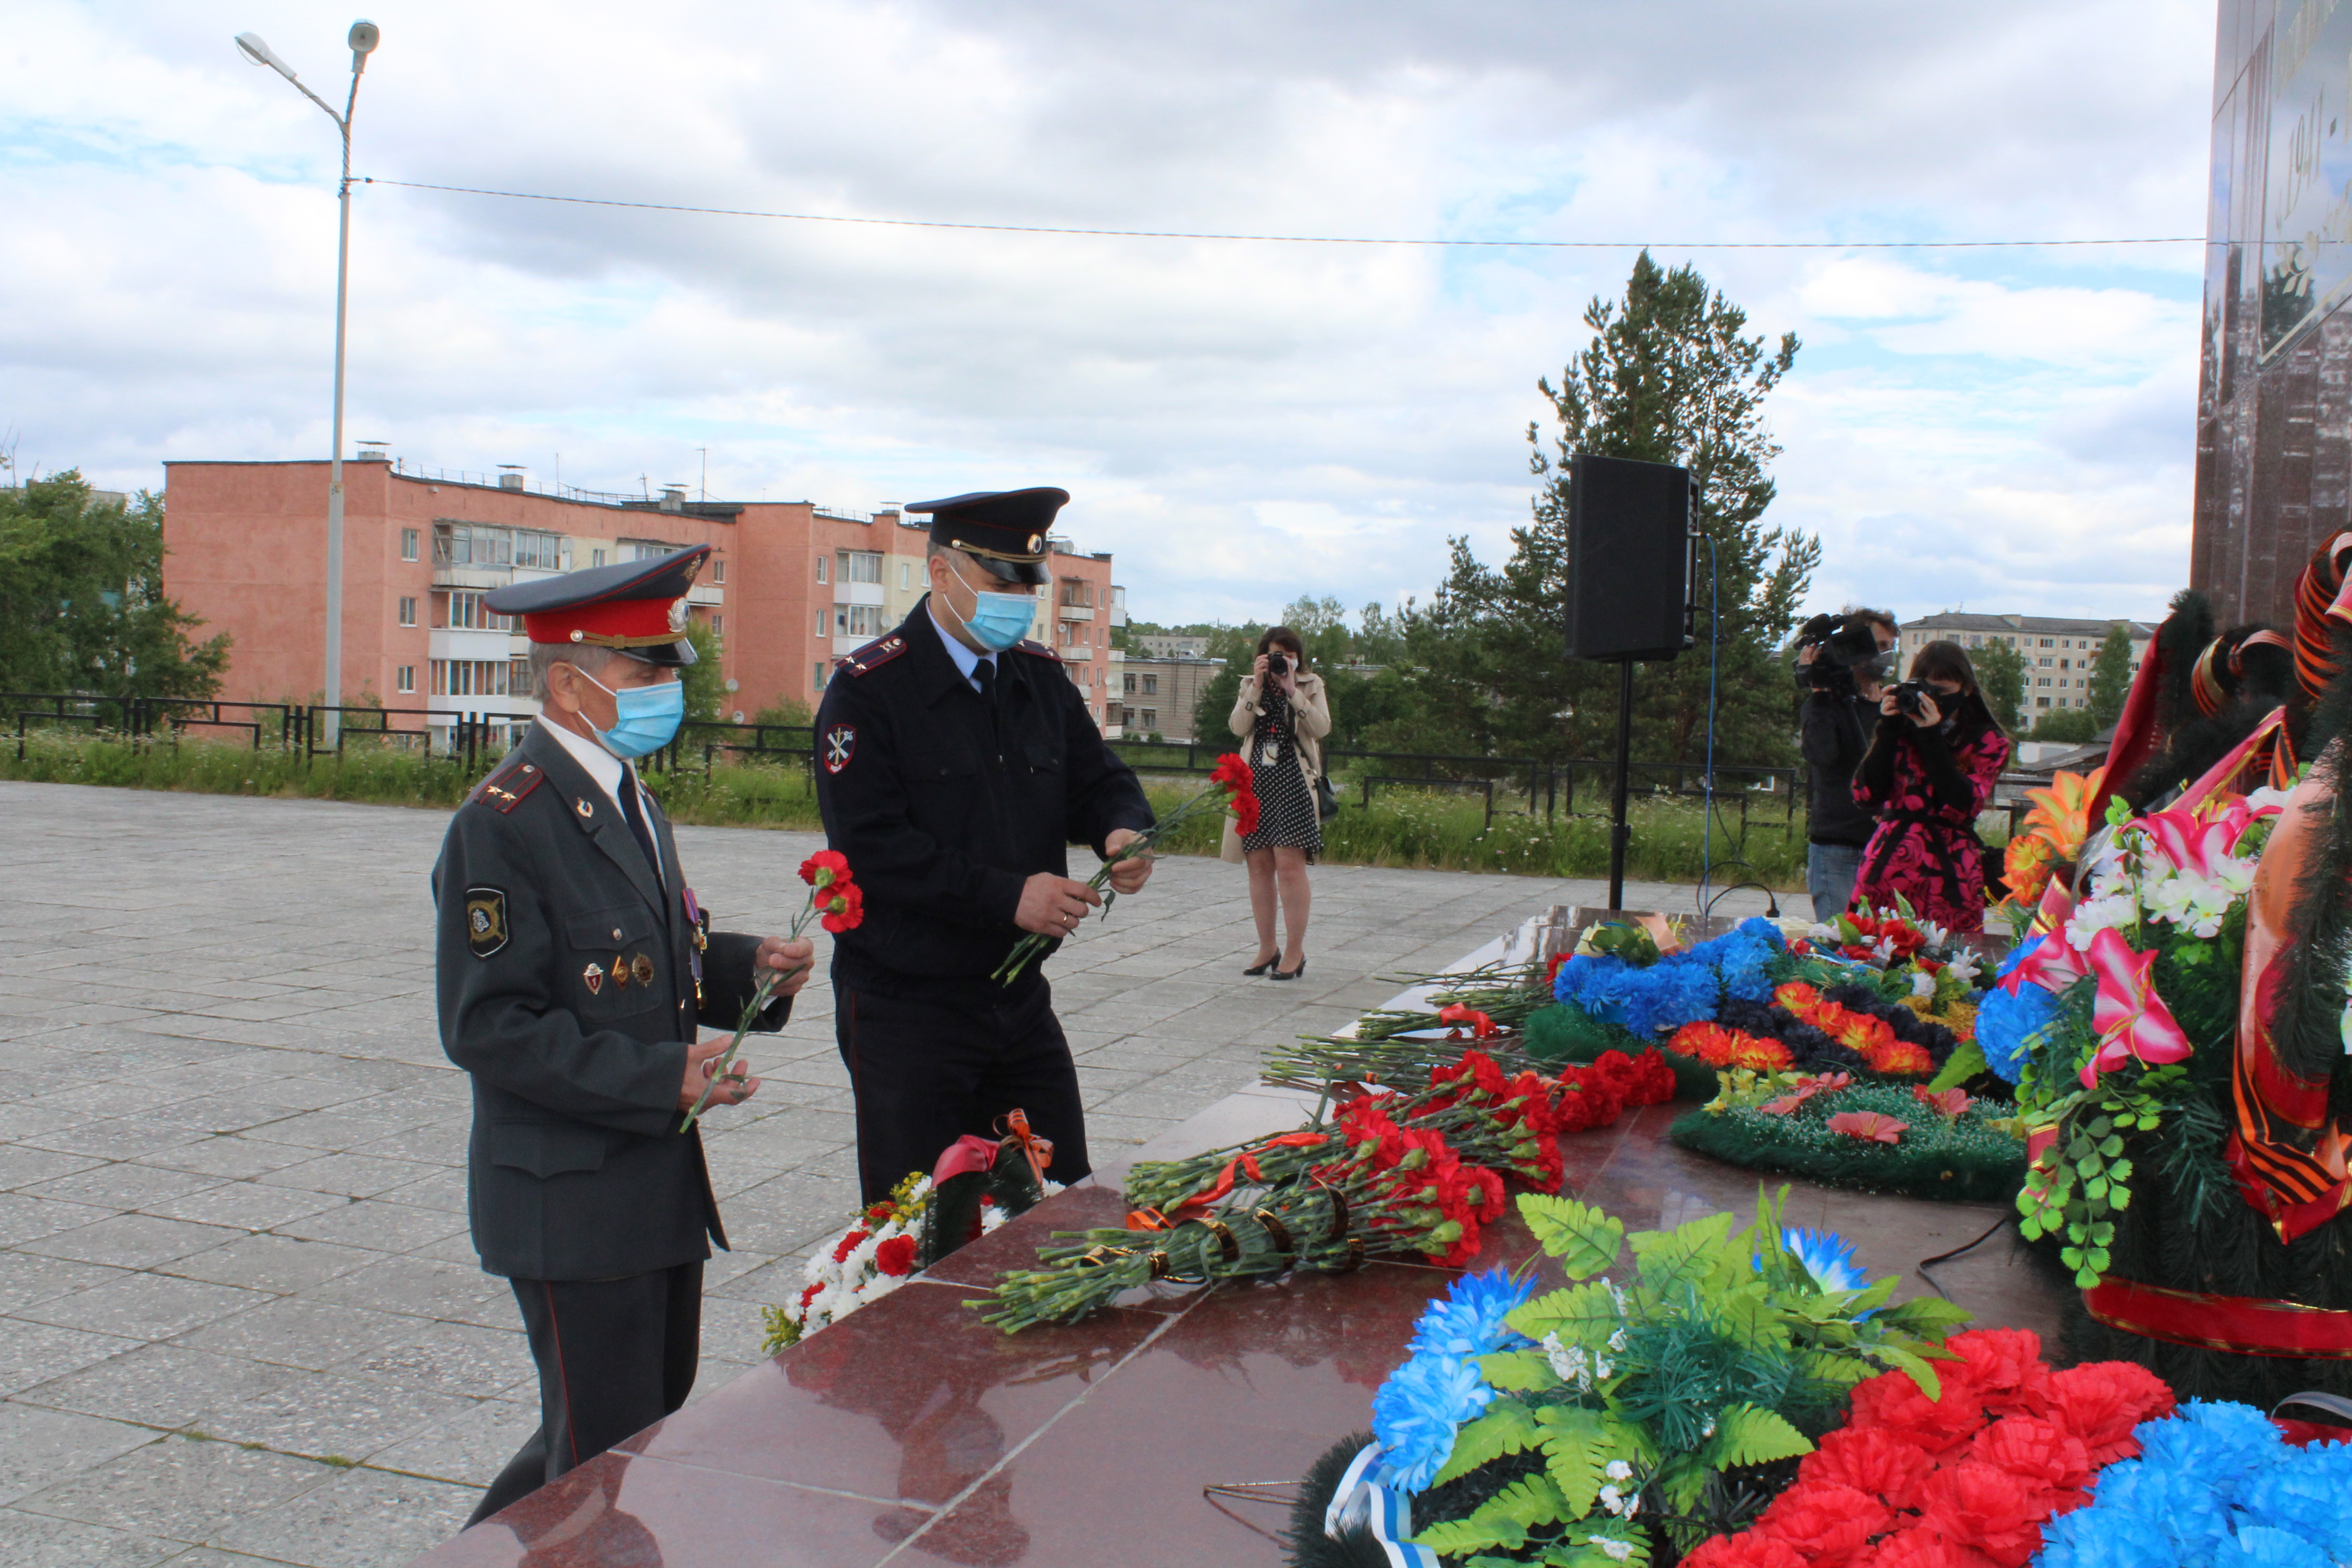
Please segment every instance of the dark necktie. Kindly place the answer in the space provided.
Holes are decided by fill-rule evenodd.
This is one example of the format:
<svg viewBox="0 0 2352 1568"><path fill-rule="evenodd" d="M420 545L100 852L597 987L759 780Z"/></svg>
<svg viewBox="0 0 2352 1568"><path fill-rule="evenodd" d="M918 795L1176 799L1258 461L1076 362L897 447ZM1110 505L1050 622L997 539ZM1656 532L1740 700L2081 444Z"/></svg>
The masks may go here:
<svg viewBox="0 0 2352 1568"><path fill-rule="evenodd" d="M975 663L974 677L979 684L979 691L984 702L993 710L997 704L996 667L993 658L982 658Z"/></svg>
<svg viewBox="0 0 2352 1568"><path fill-rule="evenodd" d="M623 778L619 791L625 820L639 846L658 883L662 881L661 860L640 803L637 783L633 771L625 766Z"/></svg>

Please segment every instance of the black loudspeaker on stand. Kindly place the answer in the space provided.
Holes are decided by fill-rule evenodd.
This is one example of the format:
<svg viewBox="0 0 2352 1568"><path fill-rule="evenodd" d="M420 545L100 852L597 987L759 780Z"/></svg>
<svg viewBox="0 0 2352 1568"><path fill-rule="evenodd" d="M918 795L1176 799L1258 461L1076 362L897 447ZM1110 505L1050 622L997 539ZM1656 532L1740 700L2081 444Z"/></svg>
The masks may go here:
<svg viewBox="0 0 2352 1568"><path fill-rule="evenodd" d="M1623 909L1634 660L1670 660L1692 645L1698 488L1687 468L1577 453L1570 465L1565 629L1567 656L1621 665L1612 823L1609 908Z"/></svg>

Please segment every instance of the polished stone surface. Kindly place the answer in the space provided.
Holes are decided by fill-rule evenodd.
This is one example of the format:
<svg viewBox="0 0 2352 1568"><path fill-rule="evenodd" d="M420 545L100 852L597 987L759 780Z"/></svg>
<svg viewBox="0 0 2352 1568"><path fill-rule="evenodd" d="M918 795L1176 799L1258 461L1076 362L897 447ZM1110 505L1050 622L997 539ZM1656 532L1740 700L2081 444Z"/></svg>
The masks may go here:
<svg viewBox="0 0 2352 1568"><path fill-rule="evenodd" d="M1402 1357L1414 1319L1451 1270L1381 1261L1355 1274L1202 1289L1156 1286L1145 1300L1083 1323L1004 1336L981 1323L967 1301L998 1269L1027 1261L1047 1231L1116 1223L1121 1205L1108 1188L1076 1187L946 1261L932 1279L909 1285L819 1333L564 1480L419 1560L416 1568L600 1568L659 1562L674 1568L944 1563L1012 1568L1153 1568L1193 1563L1275 1568L1282 1508L1203 1491L1209 1485L1294 1481L1326 1447L1369 1426L1370 1394ZM1570 1188L1637 1229L1682 1224L1725 1209L1750 1217L1760 1185L1753 1175L1673 1147L1665 1131L1681 1108L1659 1105L1563 1142ZM1904 1273L1901 1298L1928 1289L1916 1265L1991 1229L2000 1210L1857 1194L1792 1184L1784 1217L1843 1233L1873 1274ZM2055 1339L2058 1292L2003 1240L1936 1269L1942 1289L1987 1325L2028 1328ZM1491 1232L1480 1263L1517 1261L1538 1250L1517 1218ZM1261 1130L1272 1097L1239 1094L1221 1107L1228 1125Z"/></svg>
<svg viewBox="0 0 2352 1568"><path fill-rule="evenodd" d="M429 873L447 813L326 803L0 783L0 1568L400 1563L455 1531L537 1417L533 1375L505 1285L478 1272L462 1215L467 1085L441 1053L432 1007ZM1293 984L1242 979L1254 944L1240 868L1181 858L1055 955L1048 971L1076 1058L1097 1164L1117 1165L1253 1079L1267 1043L1339 1028L1396 989L1380 975L1435 970L1536 910L1597 898L1594 882L1370 868L1317 867L1307 975ZM736 1251L711 1262L698 1396L713 1397L761 1358L761 1308L796 1290L802 1253L855 1209L847 1088L833 1045L829 994L820 987L751 1058L768 1080L757 1100L712 1121L707 1148ZM811 834L687 827L677 835L688 874L724 927L780 930L805 892L792 869L819 841ZM1645 888L1640 898L1688 909L1692 890Z"/></svg>

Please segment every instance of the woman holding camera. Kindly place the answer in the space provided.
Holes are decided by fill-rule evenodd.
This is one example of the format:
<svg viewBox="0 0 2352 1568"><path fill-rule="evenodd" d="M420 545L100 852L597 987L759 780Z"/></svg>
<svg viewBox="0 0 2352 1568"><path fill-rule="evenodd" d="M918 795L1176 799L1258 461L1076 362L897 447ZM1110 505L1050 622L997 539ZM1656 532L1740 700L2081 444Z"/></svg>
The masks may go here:
<svg viewBox="0 0 2352 1568"><path fill-rule="evenodd" d="M1260 637L1251 674L1243 680L1228 722L1233 733L1245 739L1244 754L1262 811L1256 830L1238 837L1229 817L1224 831L1223 858L1247 863L1252 906L1259 945L1256 961L1244 972L1281 981L1297 980L1304 969L1303 943L1311 900L1306 867L1323 846L1314 786L1321 775L1319 741L1331 728L1322 679L1304 669L1302 641L1293 629L1276 626ZM1283 916L1284 943L1277 949L1275 931L1277 900Z"/></svg>
<svg viewBox="0 0 2352 1568"><path fill-rule="evenodd" d="M1986 849L1975 833L1975 818L1990 805L1995 784L2012 749L1981 695L1967 654L1958 644L1939 639L1922 647L1912 662L1909 679L1883 697L1874 737L1855 774L1855 799L1874 812L1876 821L1853 891L1854 900L1890 910L1899 893L1917 916L1957 934L1980 934L1986 904Z"/></svg>

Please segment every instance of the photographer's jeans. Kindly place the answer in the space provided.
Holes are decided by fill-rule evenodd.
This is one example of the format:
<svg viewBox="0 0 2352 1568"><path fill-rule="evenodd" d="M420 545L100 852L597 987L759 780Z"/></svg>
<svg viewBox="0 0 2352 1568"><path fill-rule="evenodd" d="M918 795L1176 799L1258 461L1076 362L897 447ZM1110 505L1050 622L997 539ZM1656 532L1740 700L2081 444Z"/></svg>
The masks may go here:
<svg viewBox="0 0 2352 1568"><path fill-rule="evenodd" d="M1865 846L1812 843L1808 845L1808 882L1816 921L1826 921L1845 910L1862 867Z"/></svg>

